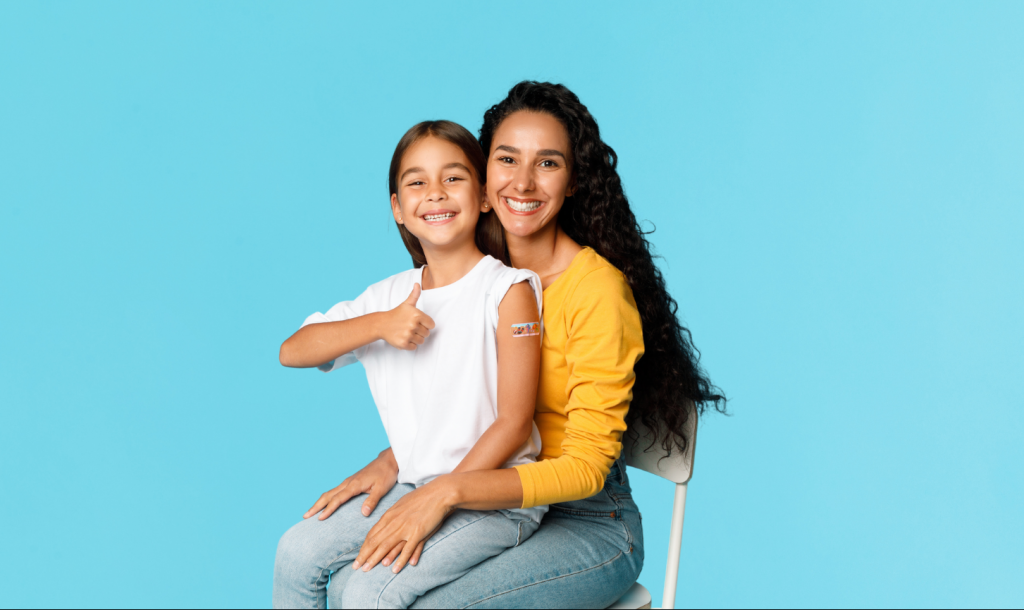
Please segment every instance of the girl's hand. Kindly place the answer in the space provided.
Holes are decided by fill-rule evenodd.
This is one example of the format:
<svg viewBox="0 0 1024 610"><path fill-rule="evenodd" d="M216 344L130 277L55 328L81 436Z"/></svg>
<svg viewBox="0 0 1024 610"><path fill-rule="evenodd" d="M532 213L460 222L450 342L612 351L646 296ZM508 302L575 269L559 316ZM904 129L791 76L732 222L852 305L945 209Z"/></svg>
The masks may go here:
<svg viewBox="0 0 1024 610"><path fill-rule="evenodd" d="M304 520L322 510L318 520L325 520L338 508L356 495L368 493L369 497L363 503L362 512L363 516L369 516L382 498L396 485L398 473L398 466L392 451L389 447L369 464L354 475L346 479L337 487L321 495L317 502L303 515Z"/></svg>
<svg viewBox="0 0 1024 610"><path fill-rule="evenodd" d="M443 476L405 495L384 514L368 534L353 565L353 569L368 571L379 563L392 567L392 572L398 574L407 563L416 566L427 540L439 530L445 519L455 509L452 494L444 485Z"/></svg>
<svg viewBox="0 0 1024 610"><path fill-rule="evenodd" d="M435 324L431 318L415 307L421 292L420 284L416 283L408 299L396 308L380 314L378 330L379 336L395 348L406 350L414 350L418 345L422 345Z"/></svg>

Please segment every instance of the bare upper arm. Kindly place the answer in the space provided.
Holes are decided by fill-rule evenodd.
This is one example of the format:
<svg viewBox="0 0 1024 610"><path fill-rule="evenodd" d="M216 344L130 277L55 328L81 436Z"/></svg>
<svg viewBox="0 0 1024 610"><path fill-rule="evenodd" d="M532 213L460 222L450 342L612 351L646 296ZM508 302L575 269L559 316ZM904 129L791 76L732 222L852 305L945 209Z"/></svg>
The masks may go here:
<svg viewBox="0 0 1024 610"><path fill-rule="evenodd" d="M519 282L510 288L498 308L499 316L497 334L498 366L498 417L510 417L532 422L540 371L540 357L541 335L528 332L513 334L513 325L539 324L540 320L536 297L529 282Z"/></svg>

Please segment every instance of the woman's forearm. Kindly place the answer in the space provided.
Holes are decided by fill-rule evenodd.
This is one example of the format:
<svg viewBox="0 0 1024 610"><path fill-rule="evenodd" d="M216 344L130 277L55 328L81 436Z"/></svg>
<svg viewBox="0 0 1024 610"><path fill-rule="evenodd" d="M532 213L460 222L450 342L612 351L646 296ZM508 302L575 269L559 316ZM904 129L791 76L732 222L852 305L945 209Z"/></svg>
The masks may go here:
<svg viewBox="0 0 1024 610"><path fill-rule="evenodd" d="M286 367L305 368L318 366L371 343L381 338L377 323L379 314L373 313L342 321L310 324L300 329L282 344L280 351L280 363Z"/></svg>
<svg viewBox="0 0 1024 610"><path fill-rule="evenodd" d="M523 489L519 474L514 468L506 469L456 473L441 476L431 483L441 487L444 505L449 508L460 508L474 510L519 509L523 502Z"/></svg>

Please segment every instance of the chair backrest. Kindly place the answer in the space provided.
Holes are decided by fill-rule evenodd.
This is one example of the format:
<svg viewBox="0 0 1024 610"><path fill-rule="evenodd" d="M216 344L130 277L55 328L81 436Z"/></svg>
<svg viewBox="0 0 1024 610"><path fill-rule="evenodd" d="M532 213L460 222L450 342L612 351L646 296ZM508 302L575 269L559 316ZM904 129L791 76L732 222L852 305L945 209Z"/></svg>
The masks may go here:
<svg viewBox="0 0 1024 610"><path fill-rule="evenodd" d="M686 452L674 451L667 456L660 443L656 442L652 445L654 438L650 431L640 425L635 427L639 436L635 442L630 442L627 435L623 435L623 447L628 465L680 484L686 484L692 476L698 416L695 409L691 408L686 424L688 443Z"/></svg>

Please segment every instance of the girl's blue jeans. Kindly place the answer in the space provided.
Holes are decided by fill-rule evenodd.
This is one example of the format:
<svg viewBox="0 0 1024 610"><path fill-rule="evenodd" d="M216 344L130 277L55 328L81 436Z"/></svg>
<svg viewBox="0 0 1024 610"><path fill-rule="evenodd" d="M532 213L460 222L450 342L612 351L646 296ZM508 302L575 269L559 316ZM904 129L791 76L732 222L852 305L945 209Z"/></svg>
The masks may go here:
<svg viewBox="0 0 1024 610"><path fill-rule="evenodd" d="M457 510L447 518L439 530L427 542L418 566L407 565L399 574L392 573L391 568L379 564L367 572L350 569L368 532L382 513L415 488L404 484L395 486L379 503L374 516L364 517L361 513L362 498L353 498L322 522L314 516L293 526L279 541L275 564L273 602L274 608L327 608L328 592L331 608L406 608L426 592L456 579L484 560L524 541L538 528L538 524L521 514L508 511L479 511Z"/></svg>
<svg viewBox="0 0 1024 610"><path fill-rule="evenodd" d="M531 537L514 518L516 514L497 511L456 511L430 543L446 540L431 553L429 542L418 566L406 566L393 582L390 569L378 566L366 574L349 568L375 518L361 516L361 498L354 498L322 523L313 517L296 525L281 539L275 564L274 607L324 607L329 598L331 607L393 607L411 604L411 608L604 608L615 602L636 580L643 566L643 539L639 512L632 498L622 458L613 467L601 492L584 500L551 505L540 526ZM432 564L435 569L452 557L467 568L448 575L443 568L437 576L423 579L416 576ZM412 488L400 485L382 499L374 514L378 516ZM409 572L408 582L400 579Z"/></svg>

